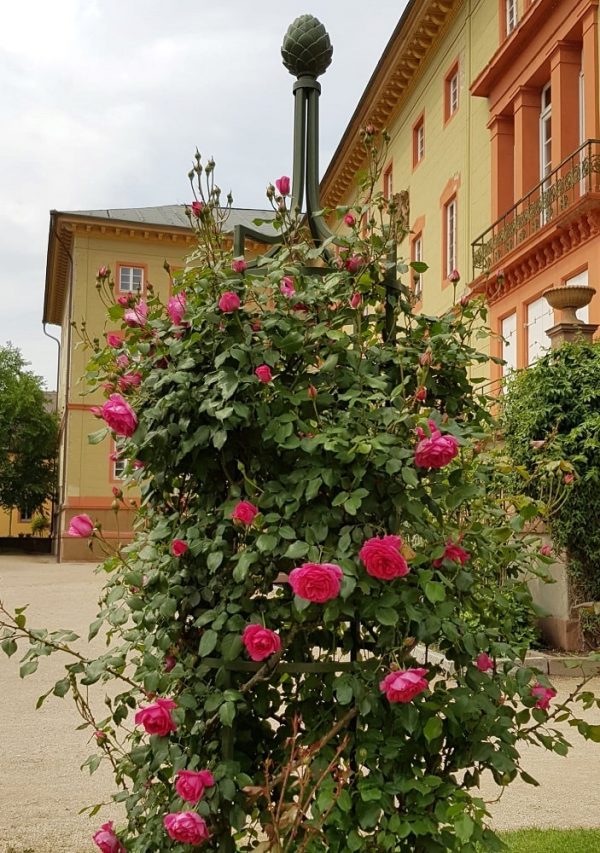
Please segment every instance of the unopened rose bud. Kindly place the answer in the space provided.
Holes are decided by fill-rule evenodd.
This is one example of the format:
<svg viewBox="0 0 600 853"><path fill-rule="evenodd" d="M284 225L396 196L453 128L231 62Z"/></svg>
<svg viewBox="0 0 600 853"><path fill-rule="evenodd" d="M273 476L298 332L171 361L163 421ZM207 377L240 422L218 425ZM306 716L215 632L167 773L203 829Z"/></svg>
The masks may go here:
<svg viewBox="0 0 600 853"><path fill-rule="evenodd" d="M426 350L425 352L421 354L419 358L419 362L421 366L426 366L431 364L432 360L432 354L430 350Z"/></svg>
<svg viewBox="0 0 600 853"><path fill-rule="evenodd" d="M460 305L465 308L469 303L470 299L469 294L465 294L461 297L460 301Z"/></svg>
<svg viewBox="0 0 600 853"><path fill-rule="evenodd" d="M123 497L123 493L121 489L119 487L113 486L112 491L114 497L120 499L124 498Z"/></svg>
<svg viewBox="0 0 600 853"><path fill-rule="evenodd" d="M351 308L356 309L362 304L362 295L358 292L354 292L350 299L350 304Z"/></svg>
<svg viewBox="0 0 600 853"><path fill-rule="evenodd" d="M114 499L111 503L111 507L112 511L116 513L118 512L120 508L120 504L118 500Z"/></svg>
<svg viewBox="0 0 600 853"><path fill-rule="evenodd" d="M104 732L100 730L95 730L94 735L96 739L98 744L100 745L104 744L107 740L107 734Z"/></svg>
<svg viewBox="0 0 600 853"><path fill-rule="evenodd" d="M269 184L266 191L266 195L269 200L273 199L275 196L275 191L276 193L275 187L271 184Z"/></svg>
<svg viewBox="0 0 600 853"><path fill-rule="evenodd" d="M423 402L427 399L427 390L424 386L420 386L416 391L414 396L416 401Z"/></svg>
<svg viewBox="0 0 600 853"><path fill-rule="evenodd" d="M318 393L317 388L311 384L310 386L309 384L307 391L308 395L311 399L315 399L317 397Z"/></svg>
<svg viewBox="0 0 600 853"><path fill-rule="evenodd" d="M449 281L455 284L459 282L460 280L460 274L458 270L457 269L453 269L450 273L448 277Z"/></svg>
<svg viewBox="0 0 600 853"><path fill-rule="evenodd" d="M343 218L344 223L349 227L353 227L356 223L356 219L352 213L347 213Z"/></svg>
<svg viewBox="0 0 600 853"><path fill-rule="evenodd" d="M175 666L177 662L176 658L172 655L167 655L164 659L163 668L166 673L170 672Z"/></svg>

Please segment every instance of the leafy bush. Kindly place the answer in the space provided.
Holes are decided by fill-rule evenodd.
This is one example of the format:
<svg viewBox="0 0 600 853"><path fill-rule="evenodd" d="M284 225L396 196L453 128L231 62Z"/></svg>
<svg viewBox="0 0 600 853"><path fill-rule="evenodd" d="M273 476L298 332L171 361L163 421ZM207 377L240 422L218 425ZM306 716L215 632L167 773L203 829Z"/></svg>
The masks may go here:
<svg viewBox="0 0 600 853"><path fill-rule="evenodd" d="M600 527L597 522L600 512L600 444L598 440L600 425L600 344L570 343L549 352L532 367L516 376L509 386L504 408L504 423L507 450L517 466L523 466L529 474L544 467L547 475L531 479L529 487L530 493L547 503L556 502L555 510L549 514L548 523L555 544L567 552L568 566L575 601L600 601ZM600 640L600 621L589 617L584 623L588 640L596 646Z"/></svg>
<svg viewBox="0 0 600 853"><path fill-rule="evenodd" d="M285 245L251 269L227 252L211 166L206 189L189 213L202 240L166 310L157 297L110 304L109 314L127 333L96 349L88 377L110 396L98 413L118 435L118 452L128 458L131 479L141 483L143 497L134 541L103 565L109 576L103 607L89 634L108 628L109 651L95 660L74 659L52 691L60 697L71 691L99 746L86 765L111 762L128 821L117 833L107 823L96 835L97 846L128 851L183 851L202 841L212 850L299 851L466 851L502 849L485 823L486 809L476 790L486 770L503 786L521 775L518 747L525 740L564 754L569 747L550 723L557 714L572 719L568 706L548 707L555 692L545 678L520 664L525 649L513 642L519 618L532 604L521 572L545 572L522 530L532 503L507 506L501 490L505 477L483 445L493 419L473 376L486 360L473 345L484 312L480 305L463 300L440 318L414 314L411 292L403 285L385 289L390 253L399 237L395 204L368 187L369 204L339 210L351 231L340 259L324 266L328 247L314 248L273 187L269 190ZM11 618L4 610L4 651L12 655L23 637L32 643L22 662L23 675L35 670L38 656L69 647L70 635L29 630L22 609ZM96 720L84 698L87 685L118 680L123 691L110 691L107 719ZM103 536L92 520L82 516L72 529L75 535ZM110 271L101 269L98 284L108 302L112 292ZM584 734L600 740L600 728L574 720ZM356 225L367 212L368 236L360 237ZM431 646L444 653L446 664L430 661Z"/></svg>

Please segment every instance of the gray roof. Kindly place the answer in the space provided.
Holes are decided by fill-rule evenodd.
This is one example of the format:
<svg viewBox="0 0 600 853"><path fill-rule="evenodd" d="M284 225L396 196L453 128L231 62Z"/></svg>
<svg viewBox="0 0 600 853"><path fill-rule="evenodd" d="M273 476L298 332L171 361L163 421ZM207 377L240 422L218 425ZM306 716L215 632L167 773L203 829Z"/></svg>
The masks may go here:
<svg viewBox="0 0 600 853"><path fill-rule="evenodd" d="M190 228L189 220L185 213L185 205L162 205L150 207L89 210L65 211L66 214L85 217L110 219L116 221L141 223L156 226ZM274 216L274 212L270 210L232 208L226 224L226 232L232 231L237 224L245 225L253 228L258 228L253 223L253 219L258 218L271 220ZM271 226L258 226L259 229L269 234L275 233Z"/></svg>

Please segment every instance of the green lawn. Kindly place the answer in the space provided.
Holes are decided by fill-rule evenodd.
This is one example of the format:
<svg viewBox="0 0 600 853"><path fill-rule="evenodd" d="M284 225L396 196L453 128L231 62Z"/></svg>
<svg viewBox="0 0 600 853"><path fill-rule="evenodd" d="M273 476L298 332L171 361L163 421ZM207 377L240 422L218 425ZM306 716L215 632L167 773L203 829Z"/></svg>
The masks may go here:
<svg viewBox="0 0 600 853"><path fill-rule="evenodd" d="M600 830L542 830L532 829L508 833L502 833L501 837L508 845L511 853L598 853L600 849Z"/></svg>

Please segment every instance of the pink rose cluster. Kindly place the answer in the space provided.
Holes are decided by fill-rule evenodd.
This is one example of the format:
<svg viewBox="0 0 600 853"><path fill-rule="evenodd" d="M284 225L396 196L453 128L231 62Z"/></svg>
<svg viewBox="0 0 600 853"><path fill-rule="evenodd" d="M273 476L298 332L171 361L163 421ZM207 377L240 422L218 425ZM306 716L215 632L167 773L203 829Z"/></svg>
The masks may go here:
<svg viewBox="0 0 600 853"><path fill-rule="evenodd" d="M185 314L187 306L187 298L185 292L182 291L177 294L169 298L167 305L167 313L173 325L181 325L183 317Z"/></svg>
<svg viewBox="0 0 600 853"><path fill-rule="evenodd" d="M416 446L414 460L416 466L431 469L439 469L445 466L457 456L459 447L458 441L454 436L441 433L434 421L430 419L428 423L430 435L428 437L422 427L417 427L416 431L420 440Z"/></svg>
<svg viewBox="0 0 600 853"><path fill-rule="evenodd" d="M123 435L127 437L132 436L136 429L138 424L137 416L131 407L123 397L119 394L115 393L110 395L109 399L104 403L100 410L100 414L107 424L109 428L118 435Z"/></svg>
<svg viewBox="0 0 600 853"><path fill-rule="evenodd" d="M340 591L343 573L339 565L327 563L320 564L314 563L306 563L301 566L292 570L289 575L288 581L295 595L301 598L314 603L323 603L338 596Z"/></svg>
<svg viewBox="0 0 600 853"><path fill-rule="evenodd" d="M215 782L213 774L209 770L195 771L182 770L177 773L175 788L179 796L184 800L194 805L197 804L204 795L206 788L214 786Z"/></svg>
<svg viewBox="0 0 600 853"><path fill-rule="evenodd" d="M404 541L398 535L384 535L382 538L374 537L365 542L359 553L359 557L363 563L369 575L382 580L391 580L397 577L405 577L410 570L406 560L400 551Z"/></svg>
<svg viewBox="0 0 600 853"><path fill-rule="evenodd" d="M545 687L538 682L531 688L531 695L536 699L535 708L546 711L549 707L550 702L552 698L556 697L557 691L553 688L549 687Z"/></svg>
<svg viewBox="0 0 600 853"><path fill-rule="evenodd" d="M225 291L218 300L218 309L223 313L232 313L238 310L241 304L239 297L234 291Z"/></svg>
<svg viewBox="0 0 600 853"><path fill-rule="evenodd" d="M198 846L209 839L210 835L206 822L200 815L195 812L187 811L169 813L163 818L163 822L168 834L172 840L187 844L194 846Z"/></svg>
<svg viewBox="0 0 600 853"><path fill-rule="evenodd" d="M92 837L95 844L103 853L126 853L126 849L115 834L112 820L102 825L101 827Z"/></svg>
<svg viewBox="0 0 600 853"><path fill-rule="evenodd" d="M86 538L91 536L95 526L93 521L88 514L80 514L71 519L68 530L68 535L81 538Z"/></svg>
<svg viewBox="0 0 600 853"><path fill-rule="evenodd" d="M142 725L147 734L153 735L164 736L177 730L177 726L172 718L172 710L177 708L177 704L171 699L162 699L158 698L155 703L148 706L137 711L135 715L134 720L136 725Z"/></svg>
<svg viewBox="0 0 600 853"><path fill-rule="evenodd" d="M231 515L231 517L234 521L247 526L252 525L256 516L259 512L258 508L255 505L248 501L240 501L235 507Z"/></svg>
<svg viewBox="0 0 600 853"><path fill-rule="evenodd" d="M425 677L428 671L424 668L410 668L406 670L398 670L390 672L380 683L379 687L381 692L385 694L388 701L395 703L409 703L414 697L428 689L428 683Z"/></svg>
<svg viewBox="0 0 600 853"><path fill-rule="evenodd" d="M277 633L258 624L249 624L244 630L242 637L242 641L251 659L255 661L262 661L281 650L281 639Z"/></svg>
<svg viewBox="0 0 600 853"><path fill-rule="evenodd" d="M123 317L125 324L131 327L141 327L146 326L148 314L148 308L147 303L143 300L141 300L132 308L125 310Z"/></svg>

